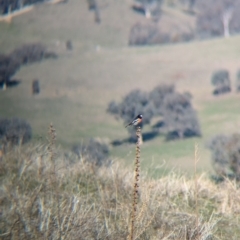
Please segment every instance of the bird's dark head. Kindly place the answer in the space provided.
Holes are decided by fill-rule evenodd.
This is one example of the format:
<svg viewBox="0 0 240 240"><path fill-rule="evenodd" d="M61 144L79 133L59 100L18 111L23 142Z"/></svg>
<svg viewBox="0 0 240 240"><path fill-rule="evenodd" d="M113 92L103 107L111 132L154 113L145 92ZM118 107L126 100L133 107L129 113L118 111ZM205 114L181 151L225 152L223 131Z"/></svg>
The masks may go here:
<svg viewBox="0 0 240 240"><path fill-rule="evenodd" d="M142 119L143 117L143 115L141 114L136 117Z"/></svg>

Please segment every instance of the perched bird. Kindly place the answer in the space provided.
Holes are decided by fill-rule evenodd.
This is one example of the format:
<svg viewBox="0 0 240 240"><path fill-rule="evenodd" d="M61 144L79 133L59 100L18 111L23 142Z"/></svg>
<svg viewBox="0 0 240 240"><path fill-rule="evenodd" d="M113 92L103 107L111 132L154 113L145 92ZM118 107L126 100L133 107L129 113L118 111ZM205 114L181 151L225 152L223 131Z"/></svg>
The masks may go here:
<svg viewBox="0 0 240 240"><path fill-rule="evenodd" d="M125 128L132 125L136 126L137 125L141 123L142 121L142 116L143 118L142 114L139 114L138 116L134 118L134 120L127 125L126 124Z"/></svg>

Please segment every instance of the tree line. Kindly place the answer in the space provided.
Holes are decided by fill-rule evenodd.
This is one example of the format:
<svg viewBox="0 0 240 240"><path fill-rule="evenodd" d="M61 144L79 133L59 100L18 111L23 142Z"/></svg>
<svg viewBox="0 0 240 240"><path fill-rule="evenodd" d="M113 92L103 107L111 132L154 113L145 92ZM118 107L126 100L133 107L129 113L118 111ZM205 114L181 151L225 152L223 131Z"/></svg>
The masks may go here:
<svg viewBox="0 0 240 240"><path fill-rule="evenodd" d="M178 6L179 9L184 8L187 3L187 10L185 9L185 13L190 14L195 16L196 21L194 29L184 30L180 30L175 33L167 32L162 32L157 23L157 22L161 20L162 11L161 10L163 1L157 0L134 0L132 8L135 12L145 15L145 17L153 21L140 21L134 24L131 28L129 36L129 45L142 45L157 44L181 42L189 41L195 39L201 39L221 36L228 37L240 33L240 0L217 0L219 1L211 0L182 0L178 3L183 5L184 7Z"/></svg>
<svg viewBox="0 0 240 240"><path fill-rule="evenodd" d="M0 0L0 14L2 14L2 15L10 13L10 12L18 10L26 6L31 5L42 2L44 2L47 0Z"/></svg>

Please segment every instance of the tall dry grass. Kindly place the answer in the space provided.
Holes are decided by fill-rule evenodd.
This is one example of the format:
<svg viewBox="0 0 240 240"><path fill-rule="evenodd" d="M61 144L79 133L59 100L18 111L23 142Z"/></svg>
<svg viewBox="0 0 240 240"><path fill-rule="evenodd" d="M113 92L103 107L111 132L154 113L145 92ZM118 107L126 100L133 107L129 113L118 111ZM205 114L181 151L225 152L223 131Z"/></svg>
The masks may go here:
<svg viewBox="0 0 240 240"><path fill-rule="evenodd" d="M35 144L17 147L8 151L2 156L0 164L0 239L7 239L103 239L127 239L132 207L132 195L134 179L132 175L132 169L123 168L118 162L109 167L97 167L84 161L80 161L70 154L63 154L61 150L55 147L55 133L51 127L50 141L48 144ZM240 233L238 225L240 209L240 191L236 182L226 181L216 186L205 174L191 178L172 173L169 175L155 180L141 174L141 186L139 193L138 209L135 220L135 226L134 239L239 239Z"/></svg>

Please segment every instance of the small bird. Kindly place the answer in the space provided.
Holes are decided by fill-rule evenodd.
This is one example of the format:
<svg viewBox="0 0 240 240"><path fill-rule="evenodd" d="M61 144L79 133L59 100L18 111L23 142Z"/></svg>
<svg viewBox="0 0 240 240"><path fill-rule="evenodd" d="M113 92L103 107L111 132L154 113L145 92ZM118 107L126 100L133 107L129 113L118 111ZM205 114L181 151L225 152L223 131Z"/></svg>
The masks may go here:
<svg viewBox="0 0 240 240"><path fill-rule="evenodd" d="M139 114L138 116L134 118L134 120L127 125L126 124L125 128L132 125L136 126L137 125L141 123L142 121L142 116L143 118L142 114Z"/></svg>

